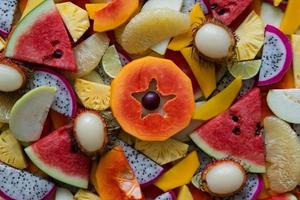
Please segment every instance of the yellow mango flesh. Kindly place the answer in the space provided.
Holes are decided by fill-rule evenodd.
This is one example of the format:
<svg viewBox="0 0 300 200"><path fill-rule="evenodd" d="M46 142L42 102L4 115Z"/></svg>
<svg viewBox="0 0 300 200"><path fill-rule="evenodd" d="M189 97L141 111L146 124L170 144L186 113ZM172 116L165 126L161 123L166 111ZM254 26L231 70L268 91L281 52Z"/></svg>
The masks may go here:
<svg viewBox="0 0 300 200"><path fill-rule="evenodd" d="M200 86L202 92L206 98L216 89L216 78L215 67L213 64L199 63L192 55L192 47L188 47L181 50L181 52L185 59L189 65L192 71Z"/></svg>
<svg viewBox="0 0 300 200"><path fill-rule="evenodd" d="M173 167L163 174L154 184L156 186L165 192L172 189L188 184L191 180L193 176L200 164L196 151L193 151L187 156Z"/></svg>
<svg viewBox="0 0 300 200"><path fill-rule="evenodd" d="M23 13L22 14L21 19L25 16L32 10L36 7L42 2L45 0L28 0L25 8Z"/></svg>
<svg viewBox="0 0 300 200"><path fill-rule="evenodd" d="M179 193L177 197L177 200L193 200L193 197L189 189L186 185L185 185L181 187Z"/></svg>
<svg viewBox="0 0 300 200"><path fill-rule="evenodd" d="M198 25L202 24L205 19L205 17L199 3L196 3L190 13L191 24L192 24L188 32L184 33L173 38L171 42L169 44L168 48L174 51L178 51L185 47L186 47L192 43L193 39L193 29L197 27Z"/></svg>
<svg viewBox="0 0 300 200"><path fill-rule="evenodd" d="M292 43L293 51L293 64L294 80L295 86L296 88L300 88L300 35L292 35L291 39Z"/></svg>
<svg viewBox="0 0 300 200"><path fill-rule="evenodd" d="M296 32L298 28L300 25L300 9L299 11L300 5L300 1L298 0L289 0L288 3L287 9L286 10L282 21L280 27L281 31L282 31L286 34L290 35Z"/></svg>
<svg viewBox="0 0 300 200"><path fill-rule="evenodd" d="M95 13L103 8L108 4L106 3L93 3L89 4L85 4L85 7L88 13L88 15L90 19L94 19L95 15Z"/></svg>
<svg viewBox="0 0 300 200"><path fill-rule="evenodd" d="M208 120L216 116L225 111L229 108L241 89L242 84L242 80L238 77L227 87L222 91L215 96L210 99L205 103L199 106L194 113L193 119L200 120Z"/></svg>

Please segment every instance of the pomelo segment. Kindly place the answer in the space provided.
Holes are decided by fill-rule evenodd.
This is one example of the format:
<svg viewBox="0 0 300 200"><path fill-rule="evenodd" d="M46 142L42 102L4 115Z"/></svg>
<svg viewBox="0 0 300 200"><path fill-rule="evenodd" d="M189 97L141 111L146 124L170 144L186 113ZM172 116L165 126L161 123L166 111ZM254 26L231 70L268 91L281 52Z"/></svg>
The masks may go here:
<svg viewBox="0 0 300 200"><path fill-rule="evenodd" d="M56 88L52 87L45 86L41 86L30 91L20 98L14 105L11 111L9 123L11 131L18 140L25 142L32 142L37 140L40 138L47 115L55 96L56 92Z"/></svg>
<svg viewBox="0 0 300 200"><path fill-rule="evenodd" d="M40 64L71 71L75 71L77 69L73 52L67 31L66 30L62 19L53 1L54 0L46 0L40 4L27 15L19 22L11 35L6 47L5 56L26 62L30 62Z"/></svg>
<svg viewBox="0 0 300 200"><path fill-rule="evenodd" d="M181 34L185 32L189 29L190 25L190 20L188 15L169 9L163 8L165 9L158 9L145 11L138 14L130 20L130 22L126 25L124 30L121 36L121 46L129 53L134 54L141 53L145 51L149 48L165 39Z"/></svg>
<svg viewBox="0 0 300 200"><path fill-rule="evenodd" d="M265 152L261 130L260 122L261 118L261 97L259 88L255 88L244 96L236 103L225 112L219 115L203 125L190 135L191 139L203 150L208 154L218 159L222 159L229 156L241 161L249 172L261 173L265 172Z"/></svg>
<svg viewBox="0 0 300 200"><path fill-rule="evenodd" d="M90 171L90 162L89 158L82 153L74 143L74 139L72 135L72 126L65 126L60 128L26 148L25 149L26 153L33 163L50 176L58 180L71 185L82 188L87 188L88 184L89 177Z"/></svg>

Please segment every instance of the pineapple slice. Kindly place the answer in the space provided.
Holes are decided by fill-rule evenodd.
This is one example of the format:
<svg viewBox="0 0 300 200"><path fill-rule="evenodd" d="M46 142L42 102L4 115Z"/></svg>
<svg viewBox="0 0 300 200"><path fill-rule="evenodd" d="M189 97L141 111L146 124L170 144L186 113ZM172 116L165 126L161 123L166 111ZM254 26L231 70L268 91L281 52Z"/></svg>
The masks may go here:
<svg viewBox="0 0 300 200"><path fill-rule="evenodd" d="M294 80L295 86L296 88L300 88L300 35L292 35L291 39L292 43L293 51L293 64Z"/></svg>
<svg viewBox="0 0 300 200"><path fill-rule="evenodd" d="M76 79L75 82L75 91L82 103L86 108L95 110L100 111L107 109L110 105L111 87L103 84L99 84L81 79Z"/></svg>
<svg viewBox="0 0 300 200"><path fill-rule="evenodd" d="M59 11L68 30L72 37L74 42L76 42L87 30L90 26L89 19L87 12L78 6L70 2L64 2L66 3L61 3L56 5Z"/></svg>
<svg viewBox="0 0 300 200"><path fill-rule="evenodd" d="M261 48L264 42L264 26L262 20L253 10L248 16L242 23L235 32L239 39L237 43L237 50L236 48L237 59L240 61L247 60L253 60Z"/></svg>
<svg viewBox="0 0 300 200"><path fill-rule="evenodd" d="M137 140L135 144L135 149L136 149L144 154L157 163L161 165L163 165L173 161L177 160L186 156L188 149L189 145L186 144L173 139L168 139L168 140L160 142L152 142Z"/></svg>
<svg viewBox="0 0 300 200"><path fill-rule="evenodd" d="M269 116L264 119L265 142L266 146L266 161L270 164L267 167L267 172L266 172L271 190L278 193L284 193L293 190L297 185L300 178L300 143L295 132L293 130L287 123L278 118L273 116Z"/></svg>
<svg viewBox="0 0 300 200"><path fill-rule="evenodd" d="M281 0L274 0L273 3L274 6L279 6L279 4L283 1Z"/></svg>
<svg viewBox="0 0 300 200"><path fill-rule="evenodd" d="M27 167L27 165L21 146L17 140L13 135L10 130L5 130L7 131L2 132L0 136L0 161L19 169L23 169Z"/></svg>
<svg viewBox="0 0 300 200"><path fill-rule="evenodd" d="M190 25L190 20L188 15L169 9L155 9L141 12L131 19L124 29L121 35L120 41L122 46L128 53L132 54L136 54L141 53L152 47L154 45L168 38L181 34L185 32L189 29Z"/></svg>
<svg viewBox="0 0 300 200"><path fill-rule="evenodd" d="M100 197L93 193L86 190L79 189L81 190L78 190L74 197L74 200L100 200Z"/></svg>

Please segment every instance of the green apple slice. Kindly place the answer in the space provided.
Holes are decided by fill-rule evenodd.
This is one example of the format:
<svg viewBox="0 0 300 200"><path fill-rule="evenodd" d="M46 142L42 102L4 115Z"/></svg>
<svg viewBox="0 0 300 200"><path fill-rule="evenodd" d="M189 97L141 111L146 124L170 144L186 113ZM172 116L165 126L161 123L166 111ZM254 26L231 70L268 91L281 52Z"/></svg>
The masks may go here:
<svg viewBox="0 0 300 200"><path fill-rule="evenodd" d="M45 86L41 86L30 91L23 96L16 102L12 108L10 115L9 125L12 132L19 141L26 142L31 142L35 141L39 139L42 132L43 126L45 121L47 117L48 112L54 99L56 92L56 88L52 87Z"/></svg>

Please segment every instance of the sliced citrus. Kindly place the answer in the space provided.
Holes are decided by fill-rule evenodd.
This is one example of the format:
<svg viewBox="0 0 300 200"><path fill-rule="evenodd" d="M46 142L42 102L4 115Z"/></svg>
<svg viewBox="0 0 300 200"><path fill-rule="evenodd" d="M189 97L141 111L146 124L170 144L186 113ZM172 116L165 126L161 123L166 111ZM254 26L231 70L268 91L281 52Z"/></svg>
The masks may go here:
<svg viewBox="0 0 300 200"><path fill-rule="evenodd" d="M239 61L248 60L254 59L257 54L261 48L264 42L264 26L262 21L260 17L259 17L253 10L237 29L235 32L239 39L237 43L236 54L237 54L237 58Z"/></svg>
<svg viewBox="0 0 300 200"><path fill-rule="evenodd" d="M266 149L266 161L270 164L267 167L267 175L270 187L271 190L278 193L282 193L290 191L294 189L297 185L300 178L300 143L295 132L293 130L287 123L276 117L275 116L265 117L264 122L265 139Z"/></svg>
<svg viewBox="0 0 300 200"><path fill-rule="evenodd" d="M261 60L252 60L248 61L243 61L235 63L232 65L228 65L227 67L230 74L236 78L239 76L244 80L249 79L255 76L258 72L260 68L261 64Z"/></svg>
<svg viewBox="0 0 300 200"><path fill-rule="evenodd" d="M122 67L122 63L121 63L119 55L114 45L113 45L109 47L104 54L102 60L102 66L104 71L109 77L114 78L115 78L120 71L121 71Z"/></svg>
<svg viewBox="0 0 300 200"><path fill-rule="evenodd" d="M124 29L121 35L121 44L125 50L129 53L134 54L141 53L156 44L168 38L181 34L185 32L189 29L190 25L190 21L189 16L180 12L164 8L166 9L157 9L145 11L141 12L131 19Z"/></svg>

